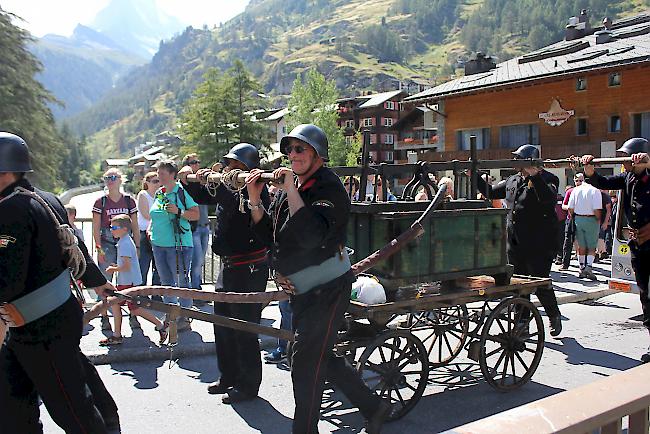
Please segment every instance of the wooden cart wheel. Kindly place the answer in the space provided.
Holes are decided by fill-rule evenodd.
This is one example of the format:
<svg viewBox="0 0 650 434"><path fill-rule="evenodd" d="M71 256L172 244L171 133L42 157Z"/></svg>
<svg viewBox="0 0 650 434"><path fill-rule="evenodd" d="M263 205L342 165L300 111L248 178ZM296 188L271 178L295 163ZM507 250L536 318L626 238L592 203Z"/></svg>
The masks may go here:
<svg viewBox="0 0 650 434"><path fill-rule="evenodd" d="M519 387L529 381L539 365L544 347L544 328L540 313L532 303L524 298L515 297L502 300L489 315L482 330L479 343L480 347L479 363L483 376L490 385L500 391L508 391Z"/></svg>
<svg viewBox="0 0 650 434"><path fill-rule="evenodd" d="M385 399L389 399L394 408L389 420L399 419L408 413L417 403L422 396L426 387L429 373L429 364L426 350L421 341L408 330L390 330L377 337L375 341L367 346L357 364L357 368L368 387Z"/></svg>
<svg viewBox="0 0 650 434"><path fill-rule="evenodd" d="M469 314L465 305L448 307L410 314L408 322L411 331L418 336L426 348L430 365L433 368L444 366L453 360L462 350L468 335L469 327Z"/></svg>

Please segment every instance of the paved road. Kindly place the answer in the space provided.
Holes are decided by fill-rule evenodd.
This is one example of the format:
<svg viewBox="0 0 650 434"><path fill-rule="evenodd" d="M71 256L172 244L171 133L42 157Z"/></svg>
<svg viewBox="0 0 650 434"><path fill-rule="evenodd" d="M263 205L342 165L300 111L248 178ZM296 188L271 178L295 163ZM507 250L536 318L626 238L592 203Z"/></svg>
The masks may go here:
<svg viewBox="0 0 650 434"><path fill-rule="evenodd" d="M637 295L619 293L585 304L562 305L565 329L560 338L547 341L541 363L531 382L519 390L503 394L494 390L481 379L479 366L462 356L449 366L433 371L425 395L414 410L402 420L386 425L384 433L424 433L439 432L535 400L609 376L638 365L638 356L647 349L648 337L639 320L640 307ZM233 406L223 405L218 397L205 393L206 385L219 377L213 357L204 356L184 359L170 367L169 362L157 361L120 363L98 366L99 371L120 406L124 433L174 433L181 432L204 433L290 433L293 400L289 373L273 365L265 365L262 389L258 400ZM339 395L327 392L327 409L319 426L320 432L359 433L362 422L357 411L338 401ZM50 433L60 432L44 413L45 432Z"/></svg>

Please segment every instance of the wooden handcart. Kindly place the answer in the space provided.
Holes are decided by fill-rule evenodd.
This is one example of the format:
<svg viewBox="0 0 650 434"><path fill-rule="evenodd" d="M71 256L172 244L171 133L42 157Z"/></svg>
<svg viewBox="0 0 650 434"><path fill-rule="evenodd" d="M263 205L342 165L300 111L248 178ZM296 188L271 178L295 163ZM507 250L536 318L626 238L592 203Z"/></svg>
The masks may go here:
<svg viewBox="0 0 650 434"><path fill-rule="evenodd" d="M354 363L366 382L374 391L394 404L393 419L401 418L413 409L422 396L428 383L430 370L448 364L465 348L468 352L468 358L478 362L483 376L490 385L501 392L517 388L529 381L540 362L544 346L544 329L540 312L525 296L551 284L550 279L514 275L509 284L496 286L493 278L483 276L463 279L454 286L426 293L413 291L415 295L401 300L371 305L353 301L348 309L346 330L340 332L336 351L349 357Z"/></svg>

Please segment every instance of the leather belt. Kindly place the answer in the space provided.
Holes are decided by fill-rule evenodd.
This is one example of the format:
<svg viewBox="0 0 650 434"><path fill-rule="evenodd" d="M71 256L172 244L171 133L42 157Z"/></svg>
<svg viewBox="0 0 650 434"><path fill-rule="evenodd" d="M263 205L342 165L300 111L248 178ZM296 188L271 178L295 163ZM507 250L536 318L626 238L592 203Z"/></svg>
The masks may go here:
<svg viewBox="0 0 650 434"><path fill-rule="evenodd" d="M224 268L228 269L241 266L248 266L264 262L268 260L269 249L265 248L259 250L252 252L241 254L226 256L222 256L221 258Z"/></svg>
<svg viewBox="0 0 650 434"><path fill-rule="evenodd" d="M72 294L70 287L71 280L70 271L67 269L54 279L38 289L15 300L9 303L0 303L0 315L9 327L21 327L48 314L66 302Z"/></svg>
<svg viewBox="0 0 650 434"><path fill-rule="evenodd" d="M574 214L577 216L584 217L589 217L596 218L596 216L592 214L593 215L587 215L577 214L578 213Z"/></svg>

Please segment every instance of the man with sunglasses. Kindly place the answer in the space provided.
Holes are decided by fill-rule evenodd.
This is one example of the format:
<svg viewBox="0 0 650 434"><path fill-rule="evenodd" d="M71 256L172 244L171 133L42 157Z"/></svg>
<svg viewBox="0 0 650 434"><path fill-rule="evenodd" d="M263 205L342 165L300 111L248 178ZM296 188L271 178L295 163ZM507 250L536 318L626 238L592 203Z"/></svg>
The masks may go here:
<svg viewBox="0 0 650 434"><path fill-rule="evenodd" d="M371 434L379 432L384 421L391 415L391 405L369 390L356 371L345 358L335 356L332 350L350 300L351 288L354 278L345 246L347 224L350 212L350 200L347 192L337 175L324 165L328 158L328 141L323 129L311 124L302 124L293 129L290 134L281 140L280 148L290 161L291 169L283 167L275 170L274 177L281 181L280 190L271 206L267 207L261 199L263 184L258 183L262 171L252 170L246 181L255 232L273 246L273 264L278 284L291 295L295 341L292 347L292 376L295 405L293 434L317 433L324 384L326 380L343 392L360 411L367 421L366 430Z"/></svg>
<svg viewBox="0 0 650 434"><path fill-rule="evenodd" d="M269 274L268 261L269 243L263 241L253 232L251 223L252 201L247 201L248 195L247 190L233 191L221 184L213 188L206 185L206 177L212 170L200 169L196 173L202 183L188 183L186 176L194 172L191 167L184 167L179 173L179 178L196 202L203 205L216 205L216 223L213 236L212 247L213 252L220 256L223 269L220 278L224 286L215 290L229 292L265 292ZM258 335L215 325L214 330L218 365L221 376L218 381L209 385L207 390L211 394L223 394L222 402L228 404L252 400L257 397L262 378L262 367ZM259 152L255 146L247 143L241 143L233 147L223 158L224 173L236 169L247 171L259 167ZM217 314L256 323L261 322L261 304L215 303L213 311ZM263 188L261 200L256 202L257 206L268 206L270 202L267 190ZM242 201L251 205L241 209Z"/></svg>
<svg viewBox="0 0 650 434"><path fill-rule="evenodd" d="M79 347L82 331L82 308L70 291L71 277L68 260L70 253L63 253L56 226L69 224L64 207L53 194L34 188L25 177L26 173L33 172L26 142L16 135L0 131L0 333L5 334L3 324L9 328L4 344L0 345L0 431L8 433L40 433L43 429L39 417L39 395L53 419L66 433L103 433L119 431L119 419L116 405L91 362L84 356ZM86 287L94 287L98 293L115 289L106 279L92 260L83 242L79 239L79 247L87 265L80 279Z"/></svg>

